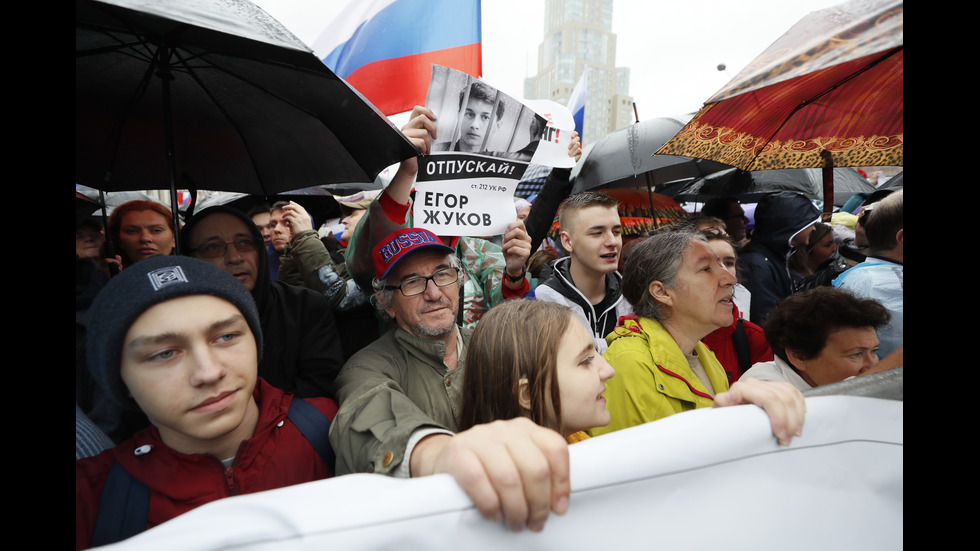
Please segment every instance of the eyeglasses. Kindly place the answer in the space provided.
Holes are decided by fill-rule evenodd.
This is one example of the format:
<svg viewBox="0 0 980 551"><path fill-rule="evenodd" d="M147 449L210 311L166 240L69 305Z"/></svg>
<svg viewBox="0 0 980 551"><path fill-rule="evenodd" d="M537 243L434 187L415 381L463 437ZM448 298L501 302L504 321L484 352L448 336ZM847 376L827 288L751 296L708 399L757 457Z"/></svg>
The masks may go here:
<svg viewBox="0 0 980 551"><path fill-rule="evenodd" d="M460 268L454 267L448 268L439 270L427 277L414 277L402 281L400 285L385 285L382 289L391 290L398 289L406 297L416 296L426 291L429 279L437 286L444 287L456 283L459 279Z"/></svg>
<svg viewBox="0 0 980 551"><path fill-rule="evenodd" d="M205 258L211 258L222 257L227 253L228 245L233 245L238 252L248 252L256 250L256 246L254 240L247 238L241 238L231 242L208 242L193 251L199 256Z"/></svg>

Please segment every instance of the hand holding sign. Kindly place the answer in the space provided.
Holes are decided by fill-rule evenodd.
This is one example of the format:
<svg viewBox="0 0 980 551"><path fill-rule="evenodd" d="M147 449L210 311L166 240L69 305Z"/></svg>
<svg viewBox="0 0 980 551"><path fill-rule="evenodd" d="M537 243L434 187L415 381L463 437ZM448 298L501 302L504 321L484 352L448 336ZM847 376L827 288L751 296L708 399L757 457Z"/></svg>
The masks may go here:
<svg viewBox="0 0 980 551"><path fill-rule="evenodd" d="M531 239L527 232L523 220L516 220L508 225L501 250L504 256L506 266L505 270L506 274L515 277L522 275L525 271L525 265L531 253ZM513 284L508 280L505 279L505 284L511 287L516 287L520 286L520 282Z"/></svg>

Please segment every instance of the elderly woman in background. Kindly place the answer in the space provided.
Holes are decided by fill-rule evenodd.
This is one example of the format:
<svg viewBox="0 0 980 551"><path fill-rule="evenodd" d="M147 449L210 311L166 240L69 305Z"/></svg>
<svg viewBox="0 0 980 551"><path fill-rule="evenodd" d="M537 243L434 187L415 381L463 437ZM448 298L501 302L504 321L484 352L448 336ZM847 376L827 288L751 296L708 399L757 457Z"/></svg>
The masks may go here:
<svg viewBox="0 0 980 551"><path fill-rule="evenodd" d="M589 431L594 436L637 425L696 408L753 403L763 407L769 415L773 433L781 444L787 445L792 437L800 434L805 416L805 402L801 392L786 382L739 381L730 386L724 368L701 339L717 329L732 324L732 291L736 279L701 234L688 230L664 232L644 240L633 249L627 262L621 288L623 295L634 307L635 316L626 319L606 338L610 348L603 355L618 374L606 382L607 405L611 415L611 424Z"/></svg>
<svg viewBox="0 0 980 551"><path fill-rule="evenodd" d="M767 381L785 381L802 390L841 381L848 378L879 371L877 352L879 344L875 329L888 323L890 315L886 308L874 299L859 298L847 292L830 287L820 287L784 298L774 309L765 323L766 336L776 357L772 362L756 363L742 377Z"/></svg>
<svg viewBox="0 0 980 551"><path fill-rule="evenodd" d="M174 224L172 211L164 205L153 201L141 200L133 200L122 204L114 208L108 222L109 237L118 248L118 253L122 260L122 266L126 267L151 256L174 254L177 229Z"/></svg>

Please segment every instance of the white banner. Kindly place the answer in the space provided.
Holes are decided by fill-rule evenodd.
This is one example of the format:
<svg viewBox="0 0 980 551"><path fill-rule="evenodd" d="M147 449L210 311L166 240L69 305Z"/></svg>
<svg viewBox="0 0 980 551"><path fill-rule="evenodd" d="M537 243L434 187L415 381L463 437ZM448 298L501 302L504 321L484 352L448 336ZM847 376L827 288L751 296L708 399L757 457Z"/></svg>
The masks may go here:
<svg viewBox="0 0 980 551"><path fill-rule="evenodd" d="M527 550L727 548L760 550L903 549L903 402L854 396L808 397L804 433L785 448L775 443L766 414L754 405L696 410L570 445L572 499L565 516L551 515L543 532L510 533L503 524L485 520L449 475L440 475L408 480L368 474L351 475L212 502L111 548L150 551L234 549L251 550Z"/></svg>

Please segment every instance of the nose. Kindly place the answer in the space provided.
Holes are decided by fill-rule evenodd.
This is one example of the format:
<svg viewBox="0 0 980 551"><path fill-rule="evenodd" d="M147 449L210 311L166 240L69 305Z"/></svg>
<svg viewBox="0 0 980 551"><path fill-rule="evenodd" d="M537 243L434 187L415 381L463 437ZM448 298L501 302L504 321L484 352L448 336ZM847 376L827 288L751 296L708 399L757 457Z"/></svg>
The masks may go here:
<svg viewBox="0 0 980 551"><path fill-rule="evenodd" d="M603 382L607 381L615 375L615 370L601 355L597 356L597 360L600 364L600 371L599 369L600 380Z"/></svg>
<svg viewBox="0 0 980 551"><path fill-rule="evenodd" d="M862 371L870 368L877 364L879 360L876 352L872 350L865 355L865 360L862 366Z"/></svg>
<svg viewBox="0 0 980 551"><path fill-rule="evenodd" d="M426 286L425 290L423 294L428 301L439 301L442 297L442 292L438 286L430 278L425 281Z"/></svg>
<svg viewBox="0 0 980 551"><path fill-rule="evenodd" d="M192 386L196 387L209 385L222 380L227 373L225 366L217 359L213 351L207 345L203 345L198 349L192 350L192 361L190 382Z"/></svg>
<svg viewBox="0 0 980 551"><path fill-rule="evenodd" d="M226 262L230 264L234 264L238 263L242 261L242 257L236 246L233 244L228 244L226 249L225 258Z"/></svg>
<svg viewBox="0 0 980 551"><path fill-rule="evenodd" d="M721 276L719 280L719 285L723 287L733 287L737 281L737 280L733 273L722 263L721 266Z"/></svg>
<svg viewBox="0 0 980 551"><path fill-rule="evenodd" d="M148 229L142 229L140 235L140 241L144 243L149 243L151 240L151 235Z"/></svg>

